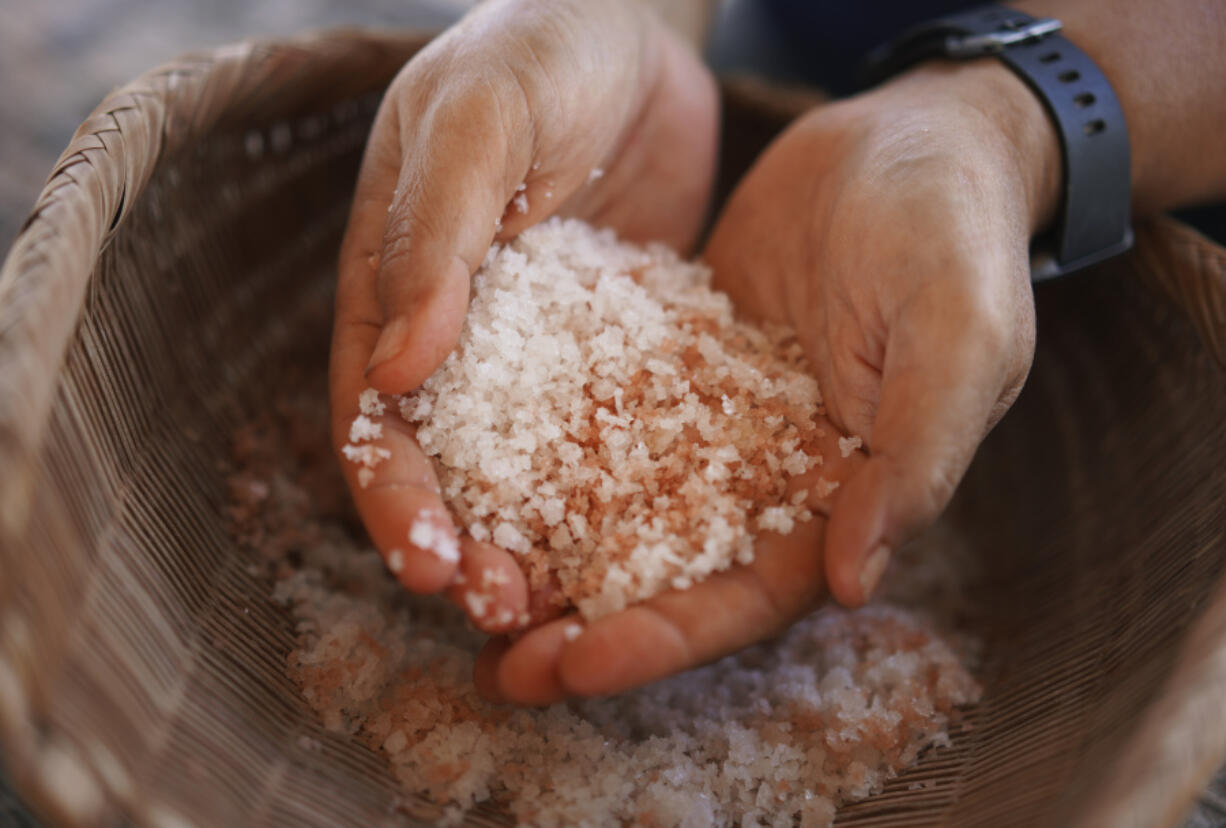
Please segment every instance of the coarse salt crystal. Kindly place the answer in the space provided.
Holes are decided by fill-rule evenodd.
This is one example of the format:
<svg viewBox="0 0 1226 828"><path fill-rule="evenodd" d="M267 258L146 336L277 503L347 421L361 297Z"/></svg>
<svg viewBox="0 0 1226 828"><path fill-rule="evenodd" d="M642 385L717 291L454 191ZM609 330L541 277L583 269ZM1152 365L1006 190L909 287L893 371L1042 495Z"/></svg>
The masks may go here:
<svg viewBox="0 0 1226 828"><path fill-rule="evenodd" d="M374 469L364 466L359 468L356 475L360 488L366 489L374 479L375 475Z"/></svg>
<svg viewBox="0 0 1226 828"><path fill-rule="evenodd" d="M511 583L511 579L509 575L501 569L495 568L488 568L482 571L482 580L481 584L483 589L487 589L492 586L502 586Z"/></svg>
<svg viewBox="0 0 1226 828"><path fill-rule="evenodd" d="M604 173L604 170L600 168L592 168L589 173L587 179L589 183L593 182L603 177Z"/></svg>
<svg viewBox="0 0 1226 828"><path fill-rule="evenodd" d="M583 632L583 628L580 624L572 623L565 626L562 633L564 638L567 642L575 641Z"/></svg>
<svg viewBox="0 0 1226 828"><path fill-rule="evenodd" d="M390 458L391 454L389 450L382 447L368 444L359 445L347 444L342 447L342 452L348 461L365 466L366 468L373 469L383 461Z"/></svg>
<svg viewBox="0 0 1226 828"><path fill-rule="evenodd" d="M852 436L848 437L839 437L838 444L842 458L847 458L855 451L861 447L862 441L859 436Z"/></svg>
<svg viewBox="0 0 1226 828"><path fill-rule="evenodd" d="M839 488L840 483L837 481L830 481L824 478L819 478L814 489L819 499L824 499L830 496L833 492Z"/></svg>
<svg viewBox="0 0 1226 828"><path fill-rule="evenodd" d="M487 610L493 599L492 596L477 592L470 591L465 594L465 602L470 613L473 617L479 619L484 618Z"/></svg>
<svg viewBox="0 0 1226 828"><path fill-rule="evenodd" d="M387 405L381 401L378 390L371 388L366 388L359 396L359 409L361 414L370 417L380 416L384 414Z"/></svg>
<svg viewBox="0 0 1226 828"><path fill-rule="evenodd" d="M443 529L434 525L425 518L419 517L411 525L408 540L421 550L430 552L443 562L452 563L459 561L460 557L458 543Z"/></svg>
<svg viewBox="0 0 1226 828"><path fill-rule="evenodd" d="M349 433L349 442L354 443L360 443L365 441L381 439L383 435L382 425L372 420L367 415L361 414L353 420Z"/></svg>

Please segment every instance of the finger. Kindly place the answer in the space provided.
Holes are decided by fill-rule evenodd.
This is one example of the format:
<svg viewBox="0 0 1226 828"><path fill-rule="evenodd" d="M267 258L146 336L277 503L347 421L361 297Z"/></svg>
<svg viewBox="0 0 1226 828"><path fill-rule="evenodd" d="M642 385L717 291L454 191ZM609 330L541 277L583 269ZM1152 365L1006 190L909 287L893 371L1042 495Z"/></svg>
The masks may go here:
<svg viewBox="0 0 1226 828"><path fill-rule="evenodd" d="M582 637L582 624L573 616L566 616L549 622L527 633L507 649L497 661L496 672L497 694L517 704L539 706L551 704L564 698L569 694L558 673L559 655L567 645Z"/></svg>
<svg viewBox="0 0 1226 828"><path fill-rule="evenodd" d="M375 440L350 441L352 424L360 414L358 400L362 390L360 368L373 340L374 328L350 326L338 319L332 358L332 434L342 470L364 524L374 544L397 579L411 591L426 593L441 591L453 578L458 558L450 551L459 548L454 528L442 502L432 465L417 445L410 426L393 413L367 418L379 426L383 434ZM372 467L347 455L345 447L383 451L383 458Z"/></svg>
<svg viewBox="0 0 1226 828"><path fill-rule="evenodd" d="M715 575L685 591L665 593L615 614L598 619L575 634L573 616L555 620L525 635L506 652L498 669L498 688L503 697L525 704L546 704L572 695L591 696L617 693L702 664L776 633L814 606L823 592L820 548L822 519L799 523L787 537L765 532L759 537L757 558L751 567L737 567Z"/></svg>
<svg viewBox="0 0 1226 828"><path fill-rule="evenodd" d="M461 578L448 590L448 597L466 612L474 626L487 633L503 633L526 626L529 599L527 583L512 554L498 547L466 537L462 542Z"/></svg>
<svg viewBox="0 0 1226 828"><path fill-rule="evenodd" d="M445 92L423 113L399 112L400 166L397 185L388 203L377 282L383 326L366 370L370 385L386 393L406 393L421 384L453 349L458 339L468 303L471 276L485 257L506 208L530 167L532 152L526 112L493 84L482 84L475 88Z"/></svg>
<svg viewBox="0 0 1226 828"><path fill-rule="evenodd" d="M386 132L376 128L367 152L341 254L329 378L332 439L342 470L371 539L401 582L416 592L437 592L452 580L456 563L409 542L413 525L423 514L432 515L445 539L456 537L440 498L433 468L416 443L411 428L391 410L370 419L382 433L375 439L350 440L353 423L361 413L359 399L367 387L362 374L379 332L380 315L374 284L383 219L372 214L381 210L381 188L390 191L387 174ZM366 447L381 454L376 464L356 462L345 455L345 446Z"/></svg>
<svg viewBox="0 0 1226 828"><path fill-rule="evenodd" d="M956 298L935 295L922 297L902 312L887 344L880 403L872 428L869 461L846 485L833 510L827 539L826 573L833 596L848 607L867 602L895 548L935 520L948 502L991 423L1019 389L1030 361L1018 352L1014 318L995 313L974 297Z"/></svg>

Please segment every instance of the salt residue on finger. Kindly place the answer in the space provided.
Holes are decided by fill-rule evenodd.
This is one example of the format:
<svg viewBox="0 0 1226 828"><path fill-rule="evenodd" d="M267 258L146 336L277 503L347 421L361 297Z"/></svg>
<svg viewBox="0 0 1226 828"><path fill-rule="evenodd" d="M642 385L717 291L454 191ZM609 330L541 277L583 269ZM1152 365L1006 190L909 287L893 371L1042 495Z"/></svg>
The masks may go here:
<svg viewBox="0 0 1226 828"><path fill-rule="evenodd" d="M785 534L813 513L787 497L787 481L817 465L820 394L793 330L777 325L757 327L735 318L729 298L711 288L711 272L701 264L686 262L662 245L634 246L576 220L551 219L492 249L474 278L473 297L458 347L418 391L399 400L402 418L417 425L417 440L438 468L444 500L472 537L513 551L534 590L556 576L561 599L591 620L671 588L684 588L735 563L752 561L754 535L763 529Z"/></svg>

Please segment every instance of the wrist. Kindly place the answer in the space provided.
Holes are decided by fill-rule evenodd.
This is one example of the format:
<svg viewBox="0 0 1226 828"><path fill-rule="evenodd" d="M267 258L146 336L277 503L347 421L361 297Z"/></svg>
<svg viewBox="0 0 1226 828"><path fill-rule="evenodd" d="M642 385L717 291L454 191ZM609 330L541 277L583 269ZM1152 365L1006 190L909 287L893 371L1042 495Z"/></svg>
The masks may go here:
<svg viewBox="0 0 1226 828"><path fill-rule="evenodd" d="M992 58L963 63L936 61L920 64L881 87L880 93L901 95L912 106L936 107L939 117L951 118L967 131L1018 202L1029 235L1034 236L1050 226L1060 207L1063 170L1059 141L1055 127L1037 96L1008 68Z"/></svg>

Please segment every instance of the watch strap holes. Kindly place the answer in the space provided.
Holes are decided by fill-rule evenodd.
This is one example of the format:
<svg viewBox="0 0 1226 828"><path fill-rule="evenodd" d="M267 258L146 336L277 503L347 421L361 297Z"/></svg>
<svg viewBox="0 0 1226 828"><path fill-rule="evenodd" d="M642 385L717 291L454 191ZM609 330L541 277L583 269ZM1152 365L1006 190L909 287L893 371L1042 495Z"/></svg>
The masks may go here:
<svg viewBox="0 0 1226 828"><path fill-rule="evenodd" d="M1105 131L1106 127L1105 121L1101 119L1095 119L1084 124L1083 128L1085 135L1090 136L1096 135Z"/></svg>

